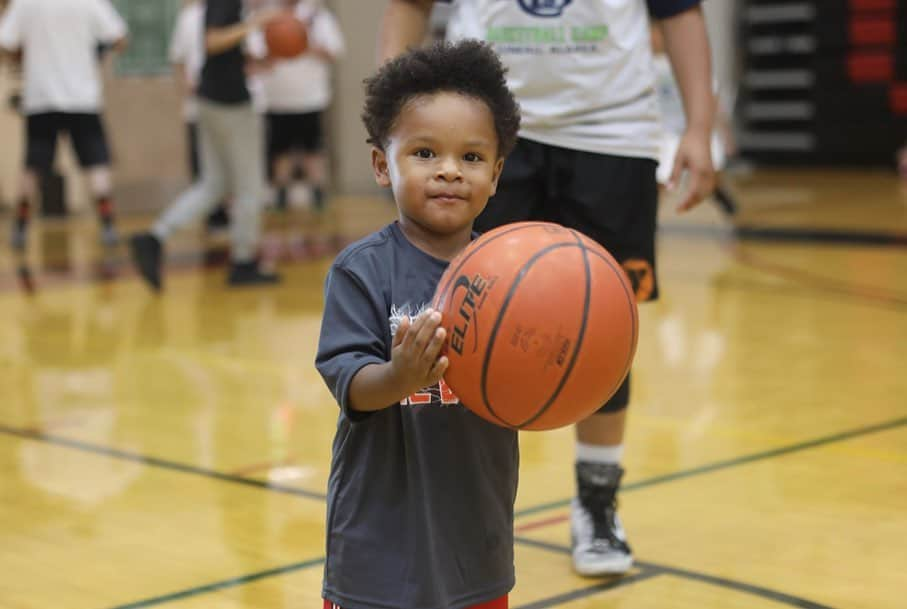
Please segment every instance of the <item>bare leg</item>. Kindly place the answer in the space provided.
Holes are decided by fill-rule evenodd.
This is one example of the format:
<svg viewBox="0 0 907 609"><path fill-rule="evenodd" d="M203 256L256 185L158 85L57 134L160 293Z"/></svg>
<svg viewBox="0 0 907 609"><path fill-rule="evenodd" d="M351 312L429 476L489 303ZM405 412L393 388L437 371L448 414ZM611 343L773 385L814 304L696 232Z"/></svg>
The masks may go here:
<svg viewBox="0 0 907 609"><path fill-rule="evenodd" d="M20 199L24 199L29 202L33 202L37 200L38 183L37 176L34 170L26 167L20 175L19 190Z"/></svg>
<svg viewBox="0 0 907 609"><path fill-rule="evenodd" d="M276 190L276 199L275 203L278 209L285 210L288 204L287 197L287 192L293 177L293 171L296 165L296 161L295 156L291 153L284 153L274 159L273 166L273 184Z"/></svg>
<svg viewBox="0 0 907 609"><path fill-rule="evenodd" d="M112 175L109 165L99 165L86 169L89 186L95 201L102 229L101 236L101 241L104 245L111 246L119 242L119 238L114 226L115 211L112 195Z"/></svg>
<svg viewBox="0 0 907 609"><path fill-rule="evenodd" d="M16 204L15 215L11 235L11 243L14 249L20 250L25 249L27 229L33 206L37 200L38 188L38 181L35 171L25 167L20 175L18 187L18 198Z"/></svg>
<svg viewBox="0 0 907 609"><path fill-rule="evenodd" d="M86 171L89 182L89 186L93 196L97 199L106 197L110 197L112 190L112 175L109 166L103 165L88 168Z"/></svg>
<svg viewBox="0 0 907 609"><path fill-rule="evenodd" d="M306 177L313 190L314 204L316 209L320 210L324 208L324 190L327 178L327 159L326 154L322 151L314 153L303 153L301 161Z"/></svg>
<svg viewBox="0 0 907 609"><path fill-rule="evenodd" d="M595 414L576 424L576 440L584 444L603 446L616 446L623 443L627 409L612 413L603 413Z"/></svg>

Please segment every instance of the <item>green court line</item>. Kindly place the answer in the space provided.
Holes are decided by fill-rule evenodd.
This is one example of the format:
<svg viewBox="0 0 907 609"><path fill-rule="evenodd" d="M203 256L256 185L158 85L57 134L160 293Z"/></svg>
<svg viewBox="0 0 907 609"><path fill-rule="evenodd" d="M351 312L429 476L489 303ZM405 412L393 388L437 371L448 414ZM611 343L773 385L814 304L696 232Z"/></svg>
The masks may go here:
<svg viewBox="0 0 907 609"><path fill-rule="evenodd" d="M789 454L892 429L907 425L907 416L873 425L858 428L781 447L630 483L622 486L622 492L627 492ZM255 480L214 472L191 466L104 447L30 430L26 430L0 425L0 433L61 445L81 450L189 473L193 473L233 482L248 484L270 490L300 495L313 499L325 500L323 495L289 487L280 487ZM249 582L321 564L326 560L322 557L316 559L210 584L117 607L112 609L138 609L245 584ZM628 583L662 574L671 574L716 584L720 578L647 563L637 563L642 566L660 569L658 573L650 570ZM539 505L516 512L515 518L569 505L570 498ZM804 603L795 606L811 609L830 609L824 606L800 599ZM552 545L525 539L517 539L518 543L540 546ZM750 585L731 582L741 590L763 590ZM550 550L563 551L553 544Z"/></svg>
<svg viewBox="0 0 907 609"><path fill-rule="evenodd" d="M668 474L653 477L622 485L621 492L629 492L668 482L692 477L802 451L863 436L893 429L907 425L907 416L874 425L855 429L794 444L738 457ZM520 510L514 514L517 518L553 509L567 507L572 499L568 498Z"/></svg>
<svg viewBox="0 0 907 609"><path fill-rule="evenodd" d="M659 569L647 569L636 573L616 578L612 578L581 588L575 589L543 599L514 607L513 609L546 609L599 594L605 592L651 579L663 574Z"/></svg>
<svg viewBox="0 0 907 609"><path fill-rule="evenodd" d="M114 607L113 609L139 609L152 606L227 589L247 584L262 579L309 568L323 564L324 556L306 561L291 564L235 578L228 579L180 591Z"/></svg>
<svg viewBox="0 0 907 609"><path fill-rule="evenodd" d="M139 463L145 465L191 474L298 496L321 501L326 500L326 495L298 488L216 471L160 458L98 445L60 436L45 433L40 431L16 428L0 424L0 433L31 440L40 441L96 454Z"/></svg>
<svg viewBox="0 0 907 609"><path fill-rule="evenodd" d="M667 575L700 582L752 595L801 609L832 609L834 608L801 597L756 585L670 566L637 560L633 565L640 570L635 574L583 588L529 604L516 607L513 609L543 609L574 600L587 597L605 591L661 575ZM571 552L570 548L551 543L516 536L515 543L569 556Z"/></svg>

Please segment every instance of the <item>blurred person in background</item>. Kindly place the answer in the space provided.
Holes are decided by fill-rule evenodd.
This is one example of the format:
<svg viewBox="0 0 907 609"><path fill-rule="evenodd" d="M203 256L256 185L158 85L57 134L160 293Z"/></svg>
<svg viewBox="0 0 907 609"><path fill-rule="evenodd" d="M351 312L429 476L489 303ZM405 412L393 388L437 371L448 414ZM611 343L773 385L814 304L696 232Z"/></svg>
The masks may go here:
<svg viewBox="0 0 907 609"><path fill-rule="evenodd" d="M265 193L263 141L264 137L260 116L254 107L246 73L247 59L243 46L248 35L280 14L280 9L265 8L251 10L258 2L247 1L245 15L243 0L207 0L205 8L205 59L197 91L199 143L201 158L200 178L176 199L157 219L149 231L133 235L130 241L132 258L141 275L154 291L162 290L162 266L165 242L177 230L184 227L210 211L229 193L233 196L230 227L231 260L227 281L232 286L276 283L280 277L259 267L258 252L261 229L261 217Z"/></svg>
<svg viewBox="0 0 907 609"><path fill-rule="evenodd" d="M40 178L53 170L57 140L60 133L68 133L80 165L87 177L101 223L101 242L113 246L118 240L114 219L109 147L102 121L102 89L98 48L120 50L126 46L127 26L109 0L11 0L0 20L0 48L15 54L21 53L23 65L23 87L21 109L25 116L25 161L18 188L18 196L10 241L15 249L24 249L31 209L39 193Z"/></svg>
<svg viewBox="0 0 907 609"><path fill-rule="evenodd" d="M305 180L311 189L313 206L319 211L324 208L328 166L323 130L323 115L332 99L331 66L345 51L345 40L336 18L323 4L321 0L279 0L278 5L294 12L295 16L308 27L308 49L298 57L275 62L271 69L263 72L260 77L266 107L268 158L276 192L275 203L278 209L287 208L288 190L297 171L301 170Z"/></svg>
<svg viewBox="0 0 907 609"><path fill-rule="evenodd" d="M186 128L188 157L190 166L190 174L194 182L200 176L200 162L198 146L198 112L196 95L200 74L205 61L204 20L204 0L188 0L178 15L169 46L169 58L173 67L178 86L183 98L183 117ZM229 221L226 204L222 200L207 217L207 227L212 230L226 227Z"/></svg>

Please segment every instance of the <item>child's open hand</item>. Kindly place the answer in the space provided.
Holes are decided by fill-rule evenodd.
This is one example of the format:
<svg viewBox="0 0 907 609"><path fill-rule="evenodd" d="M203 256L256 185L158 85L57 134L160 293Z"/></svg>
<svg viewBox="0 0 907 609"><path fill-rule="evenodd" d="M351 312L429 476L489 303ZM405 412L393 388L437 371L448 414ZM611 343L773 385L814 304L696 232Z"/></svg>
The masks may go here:
<svg viewBox="0 0 907 609"><path fill-rule="evenodd" d="M446 337L446 331L440 325L442 316L438 311L429 308L413 321L409 316L402 320L393 338L391 364L394 375L407 395L437 383L442 377L447 368L449 362L447 357L440 354Z"/></svg>

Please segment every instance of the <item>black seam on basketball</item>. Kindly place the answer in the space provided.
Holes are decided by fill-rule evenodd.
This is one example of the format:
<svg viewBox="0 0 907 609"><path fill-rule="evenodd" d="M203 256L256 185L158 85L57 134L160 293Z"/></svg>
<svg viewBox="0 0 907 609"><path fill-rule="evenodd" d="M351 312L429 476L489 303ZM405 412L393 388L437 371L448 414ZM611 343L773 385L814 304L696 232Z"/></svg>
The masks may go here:
<svg viewBox="0 0 907 609"><path fill-rule="evenodd" d="M633 331L631 335L634 338L624 371L611 393L616 392L627 376L631 368L636 349L635 349L638 338L638 319L637 315L631 315L631 319L633 326ZM626 274L621 266L615 267L612 260L593 250L586 250L603 260L615 273ZM635 295L632 291L628 290L625 282L620 282L624 289L625 295L631 308L631 310L636 307Z"/></svg>
<svg viewBox="0 0 907 609"><path fill-rule="evenodd" d="M440 296L437 299L437 304L439 308L443 309L443 305L446 301L448 296L447 292L454 281L456 276L465 263L474 255L487 245L508 234L521 230L547 224L543 222L524 222L510 229L504 230L481 243L478 243L474 249L469 254L459 261L457 267L452 270L448 268L449 275L444 286L435 292ZM476 242L480 241L489 234L486 233L477 237Z"/></svg>
<svg viewBox="0 0 907 609"><path fill-rule="evenodd" d="M588 249L574 230L568 229L577 241L578 245L582 252L585 275L585 289L584 304L581 323L576 339L571 359L561 378L559 383L549 400L533 415L516 427L522 428L538 420L551 406L559 395L570 376L577 360L583 342L588 320L591 297L591 271L588 256Z"/></svg>
<svg viewBox="0 0 907 609"><path fill-rule="evenodd" d="M503 301L488 340L488 346L482 366L481 387L483 403L488 412L502 423L512 428L519 428L519 426L508 422L495 412L488 399L487 390L487 378L489 365L495 344L495 339L504 316L511 300L522 280L538 259L553 250L566 247L578 247L573 243L556 243L548 246L534 254L521 268L510 287Z"/></svg>

